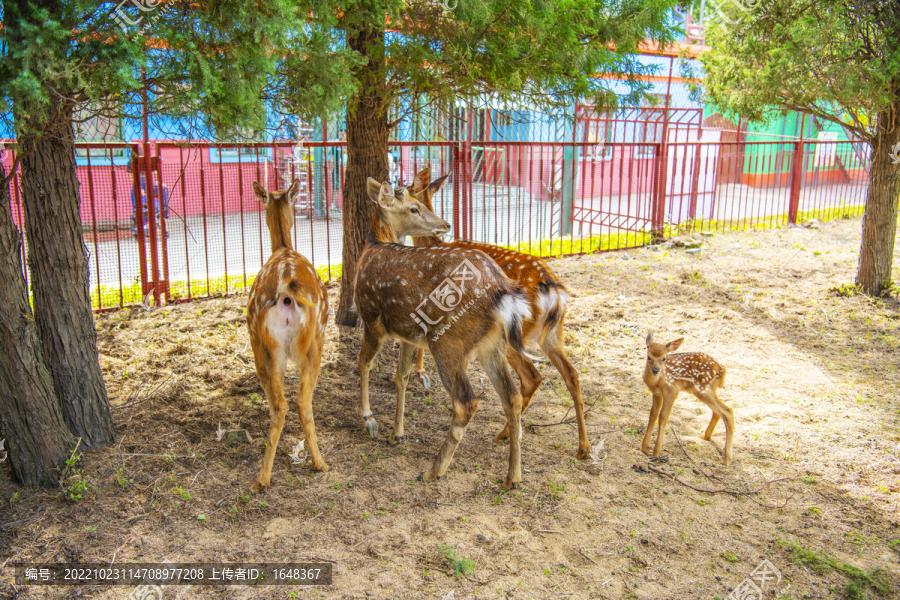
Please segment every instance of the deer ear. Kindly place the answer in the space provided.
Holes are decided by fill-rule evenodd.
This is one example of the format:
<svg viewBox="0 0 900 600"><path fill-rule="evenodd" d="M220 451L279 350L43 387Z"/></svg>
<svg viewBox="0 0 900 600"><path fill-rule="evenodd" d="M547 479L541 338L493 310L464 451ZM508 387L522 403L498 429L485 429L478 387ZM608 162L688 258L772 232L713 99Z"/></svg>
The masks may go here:
<svg viewBox="0 0 900 600"><path fill-rule="evenodd" d="M395 199L394 190L390 183L385 182L380 185L378 204L384 208L389 208L394 205Z"/></svg>
<svg viewBox="0 0 900 600"><path fill-rule="evenodd" d="M299 193L301 183L299 178L295 178L291 185L286 192L285 197L289 202L293 202L295 200L295 196Z"/></svg>
<svg viewBox="0 0 900 600"><path fill-rule="evenodd" d="M449 173L433 181L428 185L431 196L439 192L449 180L451 174Z"/></svg>
<svg viewBox="0 0 900 600"><path fill-rule="evenodd" d="M263 188L258 182L254 181L252 186L255 195L263 204L267 206L269 200L267 192Z"/></svg>
<svg viewBox="0 0 900 600"><path fill-rule="evenodd" d="M381 188L381 184L374 179L370 177L367 180L367 193L372 201L377 204L379 200L380 192Z"/></svg>
<svg viewBox="0 0 900 600"><path fill-rule="evenodd" d="M651 346L653 342L653 335L652 331L649 331L646 340L646 345L649 349L650 344Z"/></svg>
<svg viewBox="0 0 900 600"><path fill-rule="evenodd" d="M431 176L429 167L425 167L414 177L412 186L414 192L418 192L424 189L429 184Z"/></svg>
<svg viewBox="0 0 900 600"><path fill-rule="evenodd" d="M666 346L668 352L673 352L678 349L684 340L684 338L680 338L668 343Z"/></svg>

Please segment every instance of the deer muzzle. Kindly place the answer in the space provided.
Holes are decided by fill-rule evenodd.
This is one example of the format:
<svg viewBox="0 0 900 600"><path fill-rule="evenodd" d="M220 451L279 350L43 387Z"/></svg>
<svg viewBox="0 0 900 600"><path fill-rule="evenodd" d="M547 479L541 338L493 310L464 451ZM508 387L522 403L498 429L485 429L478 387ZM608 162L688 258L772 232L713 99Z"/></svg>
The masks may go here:
<svg viewBox="0 0 900 600"><path fill-rule="evenodd" d="M433 229L433 234L436 236L440 236L445 234L449 232L451 228L450 224L444 220L443 225Z"/></svg>

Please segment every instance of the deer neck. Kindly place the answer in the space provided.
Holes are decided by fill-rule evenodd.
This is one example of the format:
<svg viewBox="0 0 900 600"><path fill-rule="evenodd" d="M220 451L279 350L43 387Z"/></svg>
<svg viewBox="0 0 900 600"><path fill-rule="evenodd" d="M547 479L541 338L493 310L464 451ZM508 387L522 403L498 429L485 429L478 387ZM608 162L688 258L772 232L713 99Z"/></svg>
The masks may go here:
<svg viewBox="0 0 900 600"><path fill-rule="evenodd" d="M291 235L291 224L284 219L278 217L269 224L269 229L272 252L273 254L278 250L282 248L287 248L293 250Z"/></svg>
<svg viewBox="0 0 900 600"><path fill-rule="evenodd" d="M371 245L391 243L399 243L398 237L394 229L385 218L380 207L376 206L372 219L371 225L367 242L367 246Z"/></svg>

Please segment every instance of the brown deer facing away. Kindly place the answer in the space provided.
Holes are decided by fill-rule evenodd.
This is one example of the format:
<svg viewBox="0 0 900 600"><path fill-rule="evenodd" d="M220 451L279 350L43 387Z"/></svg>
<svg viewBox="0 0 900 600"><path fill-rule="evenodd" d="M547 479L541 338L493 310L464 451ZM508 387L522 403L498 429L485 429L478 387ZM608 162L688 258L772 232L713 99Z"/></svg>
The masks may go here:
<svg viewBox="0 0 900 600"><path fill-rule="evenodd" d="M504 486L513 488L521 479L520 447L522 400L504 358L505 344L522 353L521 320L530 316L522 290L516 288L487 256L478 251L445 247L419 248L400 245L396 241L403 235L420 236L443 235L450 227L402 188L397 193L388 183L380 184L369 177L368 193L376 205L368 241L357 270L355 302L364 326L362 345L359 356L360 388L359 412L371 437L377 439L378 426L369 406L368 380L372 362L386 337L402 340L395 381L398 396L394 429L389 439L392 444L402 441L405 392L411 369L416 347L428 347L434 357L441 380L451 397L452 418L448 434L430 469L419 475L420 480L431 481L444 474L479 403L467 377L466 369L471 356L477 358L501 399L510 433L509 467Z"/></svg>
<svg viewBox="0 0 900 600"><path fill-rule="evenodd" d="M734 430L733 410L722 402L717 395L717 390L724 385L726 369L710 356L700 353L671 353L683 343L683 337L666 344L654 343L652 331L646 338L647 356L643 379L653 396L649 420L641 448L644 453L648 453L654 424L659 421L657 437L652 456L659 456L666 427L676 397L683 391L688 391L712 409L713 415L702 439L709 440L720 418L725 421L726 439L723 464L728 465L732 462L732 441Z"/></svg>
<svg viewBox="0 0 900 600"><path fill-rule="evenodd" d="M481 251L493 259L509 279L524 289L531 315L522 324L523 340L537 342L563 378L575 406L579 440L576 458L585 459L591 454L584 417L584 408L578 373L567 358L564 343L564 323L569 294L565 286L542 259L491 245L461 240L444 243L439 237L413 237L413 244L418 247L439 246ZM531 360L508 349L507 358L520 379L524 413L543 379ZM409 189L413 196L433 211L432 198L447 182L449 174L430 182L430 168L425 168L416 175ZM424 372L423 359L424 350L419 348L416 358L416 373L427 388L431 384ZM495 438L499 442L509 437L509 428L504 428Z"/></svg>
<svg viewBox="0 0 900 600"><path fill-rule="evenodd" d="M258 182L253 183L254 193L265 206L265 217L271 240L272 254L260 271L251 289L247 307L248 327L257 373L269 403L270 425L265 454L259 475L252 487L252 491L263 491L269 484L275 455L286 416L287 404L284 394L284 375L288 358L293 360L300 369L297 409L305 435L313 471L329 470L318 449L312 409L312 395L319 374L328 309L327 291L311 263L293 249L290 235L294 222L294 198L300 187L300 180L295 180L287 191L266 192Z"/></svg>

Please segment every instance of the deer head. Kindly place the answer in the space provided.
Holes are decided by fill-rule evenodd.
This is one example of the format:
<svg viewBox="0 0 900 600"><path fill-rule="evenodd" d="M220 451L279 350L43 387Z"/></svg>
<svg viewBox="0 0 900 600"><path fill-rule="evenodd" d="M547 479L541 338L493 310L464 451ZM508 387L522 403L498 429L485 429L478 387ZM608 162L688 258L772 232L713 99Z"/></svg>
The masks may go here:
<svg viewBox="0 0 900 600"><path fill-rule="evenodd" d="M294 222L294 205L295 197L300 188L300 179L295 179L289 188L283 191L267 191L255 180L253 184L254 195L265 205L266 222L270 235L273 253L281 247L293 248L290 235Z"/></svg>
<svg viewBox="0 0 900 600"><path fill-rule="evenodd" d="M392 186L386 182L380 184L372 178L367 179L367 191L376 206L373 222L376 236L380 242L396 242L401 236L442 236L450 230L450 224L438 217L424 204L412 196L406 187L395 191Z"/></svg>
<svg viewBox="0 0 900 600"><path fill-rule="evenodd" d="M647 364L645 368L645 376L654 379L658 378L664 371L665 363L668 353L673 352L680 346L685 338L680 338L664 345L659 343L653 343L653 332L649 332L646 339L647 353Z"/></svg>

